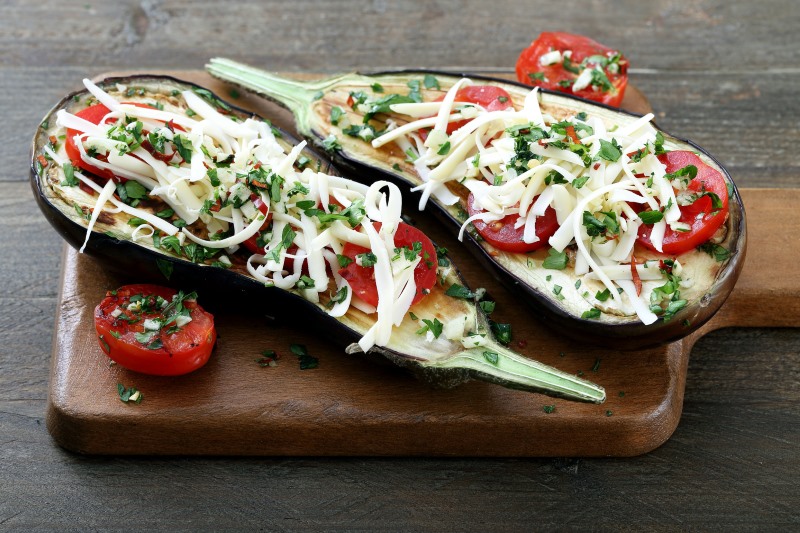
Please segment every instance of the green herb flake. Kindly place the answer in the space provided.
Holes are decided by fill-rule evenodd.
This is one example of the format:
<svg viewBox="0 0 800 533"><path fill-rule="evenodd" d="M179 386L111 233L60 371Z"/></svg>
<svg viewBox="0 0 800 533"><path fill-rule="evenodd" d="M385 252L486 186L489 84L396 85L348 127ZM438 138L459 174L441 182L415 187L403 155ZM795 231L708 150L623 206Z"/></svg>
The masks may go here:
<svg viewBox="0 0 800 533"><path fill-rule="evenodd" d="M647 211L642 211L638 214L640 218L644 224L654 224L661 221L665 215L660 211L649 210Z"/></svg>
<svg viewBox="0 0 800 533"><path fill-rule="evenodd" d="M131 403L140 404L143 399L143 394L134 387L126 388L123 384L119 383L117 385L117 390L119 398L123 403Z"/></svg>
<svg viewBox="0 0 800 533"><path fill-rule="evenodd" d="M420 334L424 334L429 331L433 334L434 338L438 339L441 334L443 330L443 323L436 318L432 320L428 319L422 319L422 322L426 325L415 333Z"/></svg>
<svg viewBox="0 0 800 533"><path fill-rule="evenodd" d="M60 181L62 186L76 186L79 184L79 180L77 178L74 174L75 170L72 164L68 162L65 162L62 167L64 174L64 180Z"/></svg>
<svg viewBox="0 0 800 533"><path fill-rule="evenodd" d="M162 259L155 259L159 270L164 276L168 280L170 280L174 269L173 264L169 261Z"/></svg>
<svg viewBox="0 0 800 533"><path fill-rule="evenodd" d="M486 300L480 302L479 305L481 309L486 315L490 315L495 309L496 303L493 301Z"/></svg>
<svg viewBox="0 0 800 533"><path fill-rule="evenodd" d="M544 261L542 266L546 269L563 270L567 267L568 261L568 257L565 251L559 252L553 248L548 249L548 257Z"/></svg>
<svg viewBox="0 0 800 533"><path fill-rule="evenodd" d="M487 361L491 364L497 366L499 361L499 354L495 352L489 351L485 351L484 350L483 355L486 361Z"/></svg>
<svg viewBox="0 0 800 533"><path fill-rule="evenodd" d="M456 283L454 283L446 290L445 294L452 297L464 299L472 299L475 297L475 293L468 289L468 288Z"/></svg>
<svg viewBox="0 0 800 533"><path fill-rule="evenodd" d="M591 369L592 372L597 372L599 369L601 364L601 360L600 358L596 358L595 362Z"/></svg>
<svg viewBox="0 0 800 533"><path fill-rule="evenodd" d="M448 141L443 144L442 144L437 152L438 155L445 155L449 153L451 146L450 142Z"/></svg>
<svg viewBox="0 0 800 533"><path fill-rule="evenodd" d="M615 162L619 160L622 154L621 146L617 142L613 137L611 143L603 139L600 139L601 148L598 154L600 158L611 162Z"/></svg>
<svg viewBox="0 0 800 533"><path fill-rule="evenodd" d="M581 318L584 319L596 319L600 318L602 312L598 309L594 307L582 313Z"/></svg>
<svg viewBox="0 0 800 533"><path fill-rule="evenodd" d="M544 413L549 414L553 413L556 409L556 406L554 405L544 405L542 409Z"/></svg>
<svg viewBox="0 0 800 533"><path fill-rule="evenodd" d="M291 352L298 357L300 368L302 370L313 369L318 367L319 362L318 358L310 355L307 350L305 345L297 344L293 344L289 346Z"/></svg>
<svg viewBox="0 0 800 533"><path fill-rule="evenodd" d="M496 338L500 343L504 345L508 345L512 340L512 336L511 325L509 324L498 323L490 320L490 328L492 332Z"/></svg>
<svg viewBox="0 0 800 533"><path fill-rule="evenodd" d="M322 142L322 146L325 151L329 152L333 152L337 150L341 150L341 145L337 138L334 134L330 134L329 136L325 138Z"/></svg>
<svg viewBox="0 0 800 533"><path fill-rule="evenodd" d="M376 82L371 85L371 87L372 91L376 93L384 93L384 89L382 85Z"/></svg>
<svg viewBox="0 0 800 533"><path fill-rule="evenodd" d="M338 125L341 119L345 113L342 108L338 106L333 106L330 111L330 122L334 125Z"/></svg>
<svg viewBox="0 0 800 533"><path fill-rule="evenodd" d="M440 90L440 85L437 78L431 74L427 74L424 76L423 83L425 89L431 89Z"/></svg>

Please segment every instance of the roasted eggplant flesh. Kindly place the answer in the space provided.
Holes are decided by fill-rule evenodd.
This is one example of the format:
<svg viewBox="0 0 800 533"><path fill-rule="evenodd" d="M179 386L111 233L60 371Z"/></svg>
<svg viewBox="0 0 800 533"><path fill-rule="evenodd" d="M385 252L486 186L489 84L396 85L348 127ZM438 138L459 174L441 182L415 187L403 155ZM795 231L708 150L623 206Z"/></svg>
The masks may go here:
<svg viewBox="0 0 800 533"><path fill-rule="evenodd" d="M742 267L746 245L745 218L740 196L727 171L711 156L692 143L663 132L652 123L652 116L642 117L566 95L540 91L503 80L429 72L398 72L370 75L350 74L309 82L290 80L224 59L214 59L208 67L210 74L254 91L283 104L294 113L299 132L333 153L336 164L364 180L391 179L417 191L420 208L430 208L448 221L487 269L560 331L593 344L603 344L623 349L653 346L681 338L709 320L730 293ZM510 224L525 228L527 245L538 240L534 228L546 221L545 207L554 209L559 230L541 238L541 246L519 251L491 238L491 231L478 229L478 222L495 229ZM695 235L692 209L714 229ZM499 106L481 100L480 90L498 95ZM712 173L719 189L706 189Z"/></svg>
<svg viewBox="0 0 800 533"><path fill-rule="evenodd" d="M135 275L156 272L168 275L172 283L209 291L245 294L306 319L310 315L335 338L345 340L348 352L368 351L415 371L429 381L450 386L472 378L576 400L602 402L603 388L524 357L497 342L474 298L454 297L451 288L466 286L454 265L421 252L422 240L394 248L400 231L400 191L390 183L367 186L338 176L325 160L267 122L231 106L204 89L169 77L138 76L105 80L64 98L44 119L34 139L31 173L32 186L43 214L71 245ZM358 298L343 272L354 261L360 268L375 268L377 306ZM419 300L415 291L417 266L435 270L435 281ZM347 246L361 246L366 250L350 259ZM396 298L384 298L396 289ZM102 113L91 118L101 104Z"/></svg>

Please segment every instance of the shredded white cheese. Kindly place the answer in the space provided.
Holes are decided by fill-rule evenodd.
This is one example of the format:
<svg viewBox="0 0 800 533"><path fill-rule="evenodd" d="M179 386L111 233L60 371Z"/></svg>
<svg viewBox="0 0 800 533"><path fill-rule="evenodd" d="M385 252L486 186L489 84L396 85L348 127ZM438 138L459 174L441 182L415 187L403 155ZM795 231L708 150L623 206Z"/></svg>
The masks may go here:
<svg viewBox="0 0 800 533"><path fill-rule="evenodd" d="M538 90L531 90L520 107L491 112L476 104L467 123L448 135L446 129L448 122L467 118L456 103L458 89L473 82L463 79L450 87L442 101L393 105L386 132L371 142L375 149L393 141L406 153L415 154L414 167L423 183L414 189L421 192L420 210L431 197L446 205L454 203L453 194L445 184L458 181L472 193L474 214L462 224L459 239L473 221L495 222L509 215L516 215L515 228L523 228L523 242L537 243L536 225L549 207L555 210L559 226L547 244L556 252L574 248L575 274L600 281L611 294L605 307L634 311L646 325L658 319L650 309L652 290L669 277L655 266L640 275L651 281L643 291L632 279L630 266L639 229L645 223L638 215L641 210L661 211L664 217L651 225L650 240L660 252L667 227L678 230L686 226L680 220L680 197L675 194L675 184L667 181L665 167L654 154L658 140L652 113L620 125L607 124L602 118L591 116L571 116L559 121L541 112ZM592 79L592 68L587 66L577 78L573 90L588 87ZM558 51L541 56L542 66L562 61ZM429 130L424 145L419 142L422 130Z"/></svg>
<svg viewBox="0 0 800 533"><path fill-rule="evenodd" d="M236 121L190 90L171 95L182 103L176 106L165 101L158 108L124 103L86 79L85 88L110 111L97 125L63 110L57 114L57 125L79 132L73 139L83 161L125 179L120 182L109 180L102 187L78 168L73 176L97 193L88 224L84 248L103 210L126 213L142 221L131 235L140 242L153 237L155 246L164 249L192 245L215 257L221 267L231 267L231 260L220 251L231 253L258 236L258 252L251 255L245 265L249 273L262 283L296 291L312 302L328 301L327 313L340 318L353 307L375 315L374 325L358 343L364 351L389 344L393 329L407 314L417 290L412 272L421 259L410 261L395 250L394 236L401 222L401 196L397 186L381 181L370 186L296 166L306 145L305 141L286 152L267 124L259 120ZM341 253L348 243L369 248L377 259L374 268L378 297L377 309L356 299L347 280L339 274ZM136 204L156 197L169 206L174 214L157 213ZM46 147L47 155L62 167L67 163L66 156ZM116 198L120 188L140 202ZM442 130L450 114L449 109L441 114ZM157 329L161 325L149 322L145 329ZM186 114L187 107L194 111L192 118Z"/></svg>

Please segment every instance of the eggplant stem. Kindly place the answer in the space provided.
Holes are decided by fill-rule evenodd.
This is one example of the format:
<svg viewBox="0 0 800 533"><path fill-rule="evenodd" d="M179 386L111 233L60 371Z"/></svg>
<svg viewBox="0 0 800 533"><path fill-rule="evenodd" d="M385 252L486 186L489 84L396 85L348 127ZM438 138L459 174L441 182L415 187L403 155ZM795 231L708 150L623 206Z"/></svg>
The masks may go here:
<svg viewBox="0 0 800 533"><path fill-rule="evenodd" d="M285 107L295 115L298 125L307 123L306 119L313 102L319 98L319 92L324 91L339 81L339 77L308 81L302 81L287 78L225 58L212 58L206 68L211 75L227 82L235 84L259 94Z"/></svg>
<svg viewBox="0 0 800 533"><path fill-rule="evenodd" d="M436 362L426 362L425 366L431 368L457 368L469 370L476 379L501 384L507 387L543 393L547 395L572 400L602 404L606 398L605 388L534 360L522 356L495 342L483 346L467 349L445 360Z"/></svg>

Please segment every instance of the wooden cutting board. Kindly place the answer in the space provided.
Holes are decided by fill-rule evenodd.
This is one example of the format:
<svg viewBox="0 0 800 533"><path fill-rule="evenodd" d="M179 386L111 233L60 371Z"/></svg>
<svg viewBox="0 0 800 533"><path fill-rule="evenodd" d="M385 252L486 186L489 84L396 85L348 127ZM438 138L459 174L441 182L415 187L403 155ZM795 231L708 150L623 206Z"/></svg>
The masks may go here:
<svg viewBox="0 0 800 533"><path fill-rule="evenodd" d="M446 245L472 287L486 287L497 304L493 319L512 324L515 350L605 386L609 399L602 405L580 404L472 381L453 390L433 389L393 366L382 366L345 353L315 331L313 322L293 323L280 317L280 309L271 309L267 303L250 309L232 309L217 301L205 306L216 316L219 338L213 357L204 368L187 376L167 378L137 374L110 363L97 344L92 312L107 290L143 280L106 271L101 264L68 248L63 256L60 302L56 323L47 416L48 429L57 443L72 451L93 454L312 456L344 455L407 456L629 456L646 453L669 439L680 419L689 353L696 339L715 328L745 326L797 326L800 313L800 287L795 281L800 224L789 210L800 201L800 190L742 190L748 216L749 256L734 292L712 321L691 337L659 348L630 352L602 349L555 336L529 315L506 290L487 276L434 219L424 213L413 216L440 245ZM291 131L291 118L276 106L249 95L241 95L236 103L270 118ZM205 86L228 98L231 88L197 71L169 73ZM319 358L319 368L302 371L288 347L294 343L305 344L310 353ZM138 405L119 401L117 385L139 388L145 399ZM282 356L275 368L258 365L262 350L275 350ZM637 92L638 105L647 105Z"/></svg>

